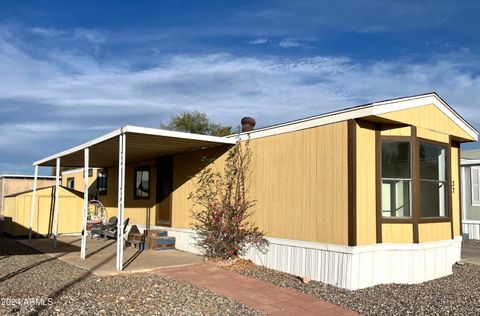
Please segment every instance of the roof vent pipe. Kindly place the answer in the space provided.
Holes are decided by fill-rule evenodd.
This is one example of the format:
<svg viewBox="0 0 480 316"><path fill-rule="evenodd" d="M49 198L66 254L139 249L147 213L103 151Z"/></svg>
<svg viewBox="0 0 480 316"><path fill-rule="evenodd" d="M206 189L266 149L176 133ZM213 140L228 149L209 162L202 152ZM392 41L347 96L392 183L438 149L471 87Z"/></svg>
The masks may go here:
<svg viewBox="0 0 480 316"><path fill-rule="evenodd" d="M241 125L242 127L241 131L244 132L249 132L253 130L255 126L256 122L254 118L250 117L245 117L241 119Z"/></svg>

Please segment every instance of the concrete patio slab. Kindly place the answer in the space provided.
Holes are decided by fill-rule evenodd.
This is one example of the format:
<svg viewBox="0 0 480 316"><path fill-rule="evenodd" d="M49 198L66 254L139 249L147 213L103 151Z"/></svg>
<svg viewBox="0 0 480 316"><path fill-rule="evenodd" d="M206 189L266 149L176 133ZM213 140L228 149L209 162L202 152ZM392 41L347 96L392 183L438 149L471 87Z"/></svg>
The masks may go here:
<svg viewBox="0 0 480 316"><path fill-rule="evenodd" d="M186 266L203 262L203 257L178 250L148 250L140 251L130 248L124 248L124 270L120 272L116 270L116 240L93 239L87 238L86 255L86 260L80 259L80 245L81 241L80 237L60 237L57 242L57 248L53 248L53 239L47 239L19 240L17 241L40 252L44 253L78 267L86 269L96 275L102 276L123 273L145 272L157 269Z"/></svg>

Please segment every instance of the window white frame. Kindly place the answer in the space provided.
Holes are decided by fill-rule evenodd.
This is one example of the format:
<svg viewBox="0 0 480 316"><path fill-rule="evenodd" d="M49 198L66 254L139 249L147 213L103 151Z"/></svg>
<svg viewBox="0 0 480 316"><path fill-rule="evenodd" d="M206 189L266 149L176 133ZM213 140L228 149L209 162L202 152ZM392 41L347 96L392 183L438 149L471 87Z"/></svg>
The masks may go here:
<svg viewBox="0 0 480 316"><path fill-rule="evenodd" d="M471 177L471 200L472 206L480 206L480 166L472 166L470 171ZM476 196L477 198L474 197Z"/></svg>

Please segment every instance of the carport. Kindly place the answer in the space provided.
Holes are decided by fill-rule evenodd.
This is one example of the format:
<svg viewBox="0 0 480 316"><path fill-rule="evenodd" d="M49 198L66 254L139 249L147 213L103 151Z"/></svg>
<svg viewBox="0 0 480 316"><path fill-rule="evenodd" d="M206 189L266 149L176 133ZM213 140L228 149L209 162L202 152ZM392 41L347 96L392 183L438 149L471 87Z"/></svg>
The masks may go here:
<svg viewBox="0 0 480 316"><path fill-rule="evenodd" d="M54 199L53 233L54 237L54 247L57 248L58 222L58 190L60 183L60 167L83 167L84 171L83 232L81 242L80 259L86 259L86 234L88 203L88 169L92 167L99 168L118 166L118 222L116 250L116 270L123 270L123 255L125 191L125 175L126 163L132 163L150 159L212 147L235 144L236 140L231 138L195 134L134 126L125 126L81 145L61 152L37 161L33 163L34 169L34 185L30 216L29 235L29 240L31 240L35 202L35 193L37 188L38 166L56 167L56 187Z"/></svg>

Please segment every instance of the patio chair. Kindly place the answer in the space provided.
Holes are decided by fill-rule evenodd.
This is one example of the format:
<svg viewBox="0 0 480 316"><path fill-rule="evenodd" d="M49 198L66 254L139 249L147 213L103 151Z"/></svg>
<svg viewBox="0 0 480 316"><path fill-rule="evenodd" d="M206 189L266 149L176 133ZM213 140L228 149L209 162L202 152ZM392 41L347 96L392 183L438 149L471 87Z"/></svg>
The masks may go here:
<svg viewBox="0 0 480 316"><path fill-rule="evenodd" d="M104 234L105 238L112 238L116 239L117 237L118 226L113 226L115 227L109 227L109 228L105 230ZM129 218L128 218L124 221L123 228L123 233L125 234L129 222Z"/></svg>
<svg viewBox="0 0 480 316"><path fill-rule="evenodd" d="M94 235L99 235L101 238L103 234L104 236L106 231L107 230L113 227L117 227L118 219L116 216L112 216L108 221L106 224L102 224L92 227L90 231L90 236L92 240Z"/></svg>

